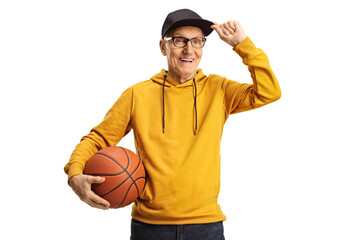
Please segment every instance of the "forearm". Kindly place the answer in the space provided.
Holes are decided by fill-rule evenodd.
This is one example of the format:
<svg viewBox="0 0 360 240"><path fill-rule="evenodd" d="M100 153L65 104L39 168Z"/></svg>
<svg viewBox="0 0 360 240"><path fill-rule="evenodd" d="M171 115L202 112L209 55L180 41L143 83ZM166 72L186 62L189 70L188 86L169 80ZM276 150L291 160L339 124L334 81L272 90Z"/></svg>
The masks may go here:
<svg viewBox="0 0 360 240"><path fill-rule="evenodd" d="M269 61L265 53L260 49L256 47L248 37L232 49L243 59L243 63L248 66L252 78L253 84L243 83L226 79L222 83L221 87L224 94L224 107L227 113L228 114L232 114L250 110L253 109L258 108L279 99L281 95L281 91L277 80L270 66Z"/></svg>
<svg viewBox="0 0 360 240"><path fill-rule="evenodd" d="M75 175L82 174L87 161L98 151L106 147L116 145L132 128L130 123L132 107L132 88L127 88L107 113L103 121L97 126L92 129L90 133L82 138L80 143L76 147L71 156L69 161L64 168L65 171L68 175L68 180Z"/></svg>
<svg viewBox="0 0 360 240"><path fill-rule="evenodd" d="M242 59L244 64L247 65L253 82L252 88L249 92L251 98L252 107L259 107L277 100L281 97L281 91L277 80L271 68L267 55L260 49L255 47L252 41L248 37L239 44L232 49L237 52Z"/></svg>

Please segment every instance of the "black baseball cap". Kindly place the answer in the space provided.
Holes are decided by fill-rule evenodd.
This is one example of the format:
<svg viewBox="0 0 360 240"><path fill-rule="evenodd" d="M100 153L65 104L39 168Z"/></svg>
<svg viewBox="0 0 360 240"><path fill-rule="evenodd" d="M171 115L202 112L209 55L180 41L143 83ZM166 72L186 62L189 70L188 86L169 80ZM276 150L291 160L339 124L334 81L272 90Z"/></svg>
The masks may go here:
<svg viewBox="0 0 360 240"><path fill-rule="evenodd" d="M191 10L187 9L182 9L174 11L168 14L164 22L162 29L162 33L161 34L163 39L165 37L166 33L176 28L184 26L194 26L200 28L205 36L208 36L213 30L211 27L214 23L210 21L206 20L202 18L195 12Z"/></svg>

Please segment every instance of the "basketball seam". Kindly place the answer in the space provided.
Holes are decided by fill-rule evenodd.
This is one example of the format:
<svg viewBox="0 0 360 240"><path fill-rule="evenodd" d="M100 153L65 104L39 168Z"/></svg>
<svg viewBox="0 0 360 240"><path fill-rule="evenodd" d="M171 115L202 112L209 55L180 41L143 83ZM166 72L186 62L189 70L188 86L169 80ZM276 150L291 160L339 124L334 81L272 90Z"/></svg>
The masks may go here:
<svg viewBox="0 0 360 240"><path fill-rule="evenodd" d="M119 163L114 159L107 155L103 153L99 153L99 152L95 154L101 155L107 157L114 162L119 166L122 168L123 172L120 173L123 173L128 169L129 165L129 159L127 156L128 161L127 166L125 168Z"/></svg>
<svg viewBox="0 0 360 240"><path fill-rule="evenodd" d="M126 168L125 168L113 158L105 154L101 153L95 153L104 156L108 158L114 162L123 169L123 172L120 173L124 173L128 174L128 178L127 178L121 183L117 186L108 192L100 196L103 197L109 194L115 190L123 184L130 178L132 181L132 182L125 195L122 201L118 206L119 208L125 200L127 196L129 191L134 184L137 191L138 196L139 198L140 194L138 187L136 183L139 179L144 178L146 183L146 177L141 177L135 180L132 177L132 176L140 166L140 159L136 167L132 173L130 173L127 171L129 167L130 163L130 160L128 155L125 149L121 147L120 147L125 153L127 157L127 164ZM104 174L100 176L115 176L121 174L119 173L120 174L110 175L106 175Z"/></svg>
<svg viewBox="0 0 360 240"><path fill-rule="evenodd" d="M127 178L117 186L116 187L112 189L108 192L100 196L101 197L103 197L109 194L115 190L128 180L130 177Z"/></svg>
<svg viewBox="0 0 360 240"><path fill-rule="evenodd" d="M93 175L96 176L94 175L99 176L117 176L123 173L124 173L124 171L116 174L103 174L91 173L91 175Z"/></svg>
<svg viewBox="0 0 360 240"><path fill-rule="evenodd" d="M112 159L110 160L112 160L118 165L122 168L123 171L115 174L103 174L91 173L92 175L101 176L117 176L124 173L125 171L123 167L121 167L121 166L118 162ZM97 153L94 154L101 155L107 157L108 157L108 156L102 153L97 152Z"/></svg>
<svg viewBox="0 0 360 240"><path fill-rule="evenodd" d="M140 159L135 169L131 174L131 176L128 172L130 178L131 178L133 182L135 185L138 195L138 196L140 195L139 192L137 185L132 177L132 176L136 171L140 165ZM129 157L126 151L123 147L120 147L125 153L128 159L128 167L130 163L130 161Z"/></svg>
<svg viewBox="0 0 360 240"><path fill-rule="evenodd" d="M118 208L122 205L126 198L133 184L134 185L135 185L137 189L137 186L136 181L138 181L140 179L144 178L145 180L145 177L140 177L136 179L135 182L132 183L128 189L122 201L117 207ZM138 195L139 197L139 194Z"/></svg>
<svg viewBox="0 0 360 240"><path fill-rule="evenodd" d="M114 159L111 157L103 153L99 153L99 152L95 154L101 155L105 157L106 157L111 160L119 166L120 166L123 171L122 173L124 173L124 172L128 174L128 177L122 182L117 186L116 187L112 189L108 192L100 196L103 197L109 194L115 190L119 187L130 178L133 180L127 170L128 169L130 164L128 163L130 163L128 155L126 154L128 162L127 161L127 165L125 169L120 163L119 163Z"/></svg>

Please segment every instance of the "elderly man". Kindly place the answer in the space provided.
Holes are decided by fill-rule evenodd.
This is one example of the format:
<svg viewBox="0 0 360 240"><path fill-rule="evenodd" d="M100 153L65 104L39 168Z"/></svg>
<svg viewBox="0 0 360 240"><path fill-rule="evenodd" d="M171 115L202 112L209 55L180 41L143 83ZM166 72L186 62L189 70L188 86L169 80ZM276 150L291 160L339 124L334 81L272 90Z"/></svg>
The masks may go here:
<svg viewBox="0 0 360 240"><path fill-rule="evenodd" d="M209 239L224 239L222 222L226 219L217 202L220 185L220 143L224 125L229 115L257 108L279 99L281 94L278 83L264 52L256 47L246 35L238 21L230 21L220 25L203 19L196 13L186 8L169 13L162 28L162 38L159 43L161 52L167 59L168 70L163 69L150 79L133 85L125 90L109 111L103 121L91 130L76 147L65 169L70 186L81 199L93 207L107 209L110 203L91 192L91 183L101 183L105 179L82 174L86 161L96 152L105 147L115 145L133 128L137 154L143 162L148 174L147 183L143 192L132 207L131 240L157 239L194 239L198 240ZM222 40L232 46L234 51L241 57L251 73L253 84L243 84L214 74L207 76L198 67L201 60L206 38L214 29Z"/></svg>

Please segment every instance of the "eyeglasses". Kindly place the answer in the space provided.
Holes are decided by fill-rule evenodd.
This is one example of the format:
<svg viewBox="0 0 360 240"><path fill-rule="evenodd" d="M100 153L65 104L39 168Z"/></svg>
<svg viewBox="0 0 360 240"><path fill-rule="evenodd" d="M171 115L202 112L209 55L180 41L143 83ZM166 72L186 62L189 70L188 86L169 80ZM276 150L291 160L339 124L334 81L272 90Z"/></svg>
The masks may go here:
<svg viewBox="0 0 360 240"><path fill-rule="evenodd" d="M206 39L205 37L197 37L189 39L184 37L167 37L163 39L166 40L172 40L175 47L183 48L187 45L188 41L190 41L193 47L196 48L200 48L204 47Z"/></svg>

